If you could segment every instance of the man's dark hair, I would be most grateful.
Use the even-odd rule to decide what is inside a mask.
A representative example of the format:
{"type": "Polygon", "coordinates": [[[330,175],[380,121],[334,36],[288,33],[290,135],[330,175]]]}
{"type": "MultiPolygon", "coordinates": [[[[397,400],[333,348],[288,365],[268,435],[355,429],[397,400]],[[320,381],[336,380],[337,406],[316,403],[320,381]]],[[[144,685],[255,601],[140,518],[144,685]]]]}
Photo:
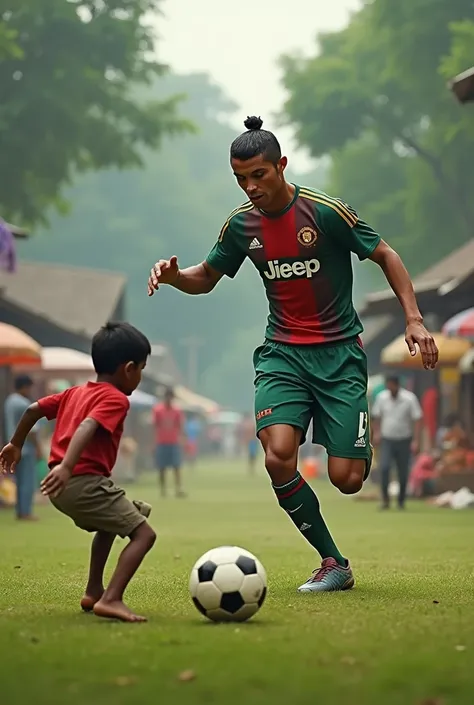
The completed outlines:
{"type": "Polygon", "coordinates": [[[27,375],[20,375],[16,377],[14,381],[14,385],[15,391],[19,391],[25,388],[33,386],[33,382],[32,378],[27,375]]]}
{"type": "Polygon", "coordinates": [[[264,159],[271,162],[276,165],[282,156],[280,144],[273,133],[262,129],[263,122],[260,117],[252,116],[247,118],[244,122],[247,131],[238,136],[232,143],[230,150],[231,159],[233,158],[245,161],[259,155],[263,155],[264,159]]]}
{"type": "Polygon", "coordinates": [[[400,379],[398,375],[393,374],[386,377],[386,384],[391,383],[400,386],[400,379]]]}
{"type": "Polygon", "coordinates": [[[93,337],[91,354],[96,374],[114,374],[120,366],[130,361],[138,364],[146,362],[147,358],[151,353],[151,345],[146,336],[129,323],[123,322],[109,322],[98,331],[93,337]]]}

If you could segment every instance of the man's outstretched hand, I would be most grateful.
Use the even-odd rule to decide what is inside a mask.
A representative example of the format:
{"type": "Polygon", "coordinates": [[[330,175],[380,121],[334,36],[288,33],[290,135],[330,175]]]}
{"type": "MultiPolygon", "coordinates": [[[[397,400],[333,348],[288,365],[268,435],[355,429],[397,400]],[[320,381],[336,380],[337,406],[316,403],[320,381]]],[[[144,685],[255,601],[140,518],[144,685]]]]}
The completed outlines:
{"type": "Polygon", "coordinates": [[[416,343],[419,347],[424,368],[434,370],[437,364],[439,352],[435,341],[433,337],[421,322],[416,321],[408,324],[406,328],[405,339],[411,355],[416,355],[416,343]]]}
{"type": "Polygon", "coordinates": [[[177,280],[179,276],[179,270],[178,261],[176,256],[172,256],[169,260],[162,259],[155,263],[154,267],[151,270],[148,282],[148,296],[152,296],[155,290],[159,289],[160,284],[174,284],[177,280]]]}

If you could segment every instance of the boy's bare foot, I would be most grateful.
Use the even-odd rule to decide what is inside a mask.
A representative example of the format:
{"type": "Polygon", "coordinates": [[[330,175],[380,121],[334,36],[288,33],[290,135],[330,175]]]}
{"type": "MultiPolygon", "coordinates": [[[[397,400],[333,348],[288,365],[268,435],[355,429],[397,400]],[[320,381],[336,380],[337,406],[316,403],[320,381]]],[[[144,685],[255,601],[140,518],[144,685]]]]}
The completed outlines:
{"type": "Polygon", "coordinates": [[[147,621],[146,617],[140,616],[134,613],[121,601],[108,602],[100,600],[94,604],[93,611],[96,616],[113,619],[117,619],[126,622],[145,622],[147,621]]]}
{"type": "Polygon", "coordinates": [[[94,606],[101,598],[103,594],[104,590],[102,588],[102,591],[96,595],[90,592],[86,592],[82,598],[80,604],[83,611],[88,612],[92,612],[94,606]]]}

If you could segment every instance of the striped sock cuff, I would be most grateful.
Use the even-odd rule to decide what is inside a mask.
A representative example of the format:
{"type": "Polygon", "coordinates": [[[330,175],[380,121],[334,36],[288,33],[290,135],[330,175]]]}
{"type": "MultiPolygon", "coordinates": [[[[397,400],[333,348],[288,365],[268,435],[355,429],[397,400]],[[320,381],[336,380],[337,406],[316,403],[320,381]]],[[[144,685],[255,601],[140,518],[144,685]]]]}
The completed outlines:
{"type": "Polygon", "coordinates": [[[291,496],[297,492],[305,483],[305,481],[303,477],[297,471],[295,477],[287,483],[283,485],[272,485],[275,493],[279,499],[283,499],[291,496]]]}

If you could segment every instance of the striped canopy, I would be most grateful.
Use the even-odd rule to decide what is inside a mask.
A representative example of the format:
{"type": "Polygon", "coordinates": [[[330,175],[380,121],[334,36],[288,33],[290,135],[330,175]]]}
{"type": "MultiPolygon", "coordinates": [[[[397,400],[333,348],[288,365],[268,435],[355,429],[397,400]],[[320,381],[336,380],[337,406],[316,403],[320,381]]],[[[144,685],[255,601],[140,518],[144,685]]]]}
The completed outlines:
{"type": "Polygon", "coordinates": [[[443,328],[443,332],[446,336],[465,338],[474,341],[474,308],[470,308],[455,315],[444,324],[443,328]]]}

